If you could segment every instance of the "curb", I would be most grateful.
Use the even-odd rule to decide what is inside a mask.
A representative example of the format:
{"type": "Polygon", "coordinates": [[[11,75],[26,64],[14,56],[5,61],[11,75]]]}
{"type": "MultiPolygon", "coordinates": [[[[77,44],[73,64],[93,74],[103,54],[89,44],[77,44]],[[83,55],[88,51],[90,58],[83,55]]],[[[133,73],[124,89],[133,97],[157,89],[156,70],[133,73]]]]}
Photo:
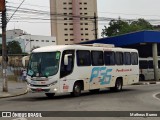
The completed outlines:
{"type": "Polygon", "coordinates": [[[13,95],[9,95],[0,97],[0,99],[3,98],[7,98],[19,96],[24,95],[28,93],[28,92],[27,88],[23,93],[21,93],[13,95]]]}
{"type": "Polygon", "coordinates": [[[132,84],[133,85],[143,85],[156,84],[160,84],[160,82],[152,81],[150,82],[140,82],[132,84]]]}

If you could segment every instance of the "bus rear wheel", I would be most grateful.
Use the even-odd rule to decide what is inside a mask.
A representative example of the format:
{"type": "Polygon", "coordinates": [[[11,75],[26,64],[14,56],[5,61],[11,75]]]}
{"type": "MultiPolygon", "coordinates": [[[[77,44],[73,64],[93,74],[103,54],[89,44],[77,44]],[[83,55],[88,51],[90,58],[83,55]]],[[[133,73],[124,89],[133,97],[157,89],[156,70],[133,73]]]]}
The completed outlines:
{"type": "Polygon", "coordinates": [[[115,87],[111,87],[110,90],[113,91],[118,92],[122,90],[122,88],[123,84],[121,79],[117,79],[115,85],[115,87]]]}
{"type": "Polygon", "coordinates": [[[49,98],[53,98],[55,94],[56,93],[45,93],[45,95],[49,98]]]}
{"type": "Polygon", "coordinates": [[[73,87],[73,92],[71,92],[71,95],[75,97],[76,97],[80,96],[82,88],[82,86],[80,82],[76,82],[73,87]]]}

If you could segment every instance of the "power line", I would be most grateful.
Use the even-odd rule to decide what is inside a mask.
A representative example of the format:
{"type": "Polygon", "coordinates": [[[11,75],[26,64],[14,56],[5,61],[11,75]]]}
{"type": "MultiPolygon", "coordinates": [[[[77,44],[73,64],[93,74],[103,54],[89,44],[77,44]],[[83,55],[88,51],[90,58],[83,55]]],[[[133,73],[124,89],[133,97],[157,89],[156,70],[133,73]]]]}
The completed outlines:
{"type": "Polygon", "coordinates": [[[11,20],[14,15],[24,2],[26,0],[23,0],[21,3],[14,12],[11,16],[7,22],[7,23],[11,20]]]}

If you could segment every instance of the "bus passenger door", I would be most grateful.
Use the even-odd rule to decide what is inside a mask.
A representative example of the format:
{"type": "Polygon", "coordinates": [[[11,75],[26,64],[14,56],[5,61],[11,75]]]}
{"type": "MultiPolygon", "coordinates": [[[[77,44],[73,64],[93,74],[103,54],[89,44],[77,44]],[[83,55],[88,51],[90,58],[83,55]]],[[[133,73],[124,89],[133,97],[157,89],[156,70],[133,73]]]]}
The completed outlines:
{"type": "Polygon", "coordinates": [[[60,72],[60,91],[63,92],[70,92],[71,88],[72,90],[71,86],[74,86],[70,83],[72,82],[70,76],[72,74],[74,67],[74,50],[65,50],[62,55],[61,63],[60,72]],[[65,62],[64,60],[66,55],[68,55],[68,62],[67,60],[68,64],[66,65],[65,66],[65,62]]]}

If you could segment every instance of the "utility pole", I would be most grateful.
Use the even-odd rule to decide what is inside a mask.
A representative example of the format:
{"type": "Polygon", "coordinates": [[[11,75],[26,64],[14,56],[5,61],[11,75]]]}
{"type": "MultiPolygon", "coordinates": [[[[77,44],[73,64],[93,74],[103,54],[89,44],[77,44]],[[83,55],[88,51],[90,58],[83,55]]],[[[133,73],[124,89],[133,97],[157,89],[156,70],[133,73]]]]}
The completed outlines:
{"type": "Polygon", "coordinates": [[[6,0],[0,0],[0,3],[2,7],[1,11],[2,13],[2,65],[3,79],[3,92],[8,92],[7,75],[7,63],[8,59],[7,55],[6,40],[6,23],[7,25],[6,18],[6,0]]]}
{"type": "Polygon", "coordinates": [[[98,39],[98,35],[97,30],[98,30],[97,25],[97,16],[95,12],[94,15],[94,19],[95,31],[95,39],[98,39]]]}

